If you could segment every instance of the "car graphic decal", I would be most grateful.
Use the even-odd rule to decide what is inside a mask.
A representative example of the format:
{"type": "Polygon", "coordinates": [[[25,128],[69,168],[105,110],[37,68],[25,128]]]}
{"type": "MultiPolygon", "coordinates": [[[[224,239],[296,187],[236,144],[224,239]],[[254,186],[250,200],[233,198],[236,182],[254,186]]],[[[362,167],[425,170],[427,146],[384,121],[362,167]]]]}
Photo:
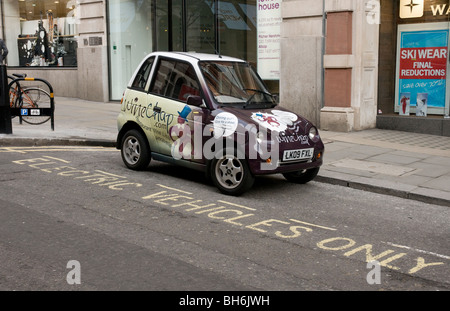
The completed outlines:
{"type": "Polygon", "coordinates": [[[280,132],[284,132],[288,127],[293,125],[295,121],[297,121],[298,117],[292,113],[279,110],[272,110],[271,113],[267,113],[259,112],[252,114],[251,118],[260,125],[270,130],[280,132]]]}

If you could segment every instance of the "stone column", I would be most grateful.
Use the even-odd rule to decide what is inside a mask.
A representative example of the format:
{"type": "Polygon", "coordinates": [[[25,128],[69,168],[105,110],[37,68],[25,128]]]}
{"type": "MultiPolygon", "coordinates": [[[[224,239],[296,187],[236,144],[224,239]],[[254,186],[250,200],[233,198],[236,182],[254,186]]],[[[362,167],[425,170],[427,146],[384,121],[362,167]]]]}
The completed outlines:
{"type": "Polygon", "coordinates": [[[300,114],[320,127],[320,110],[322,107],[322,69],[323,39],[323,0],[283,0],[282,5],[281,48],[280,87],[280,105],[300,114]]]}
{"type": "Polygon", "coordinates": [[[79,18],[78,28],[79,32],[78,49],[77,55],[78,59],[78,80],[79,98],[88,100],[106,102],[109,100],[109,78],[108,67],[107,44],[106,5],[105,0],[98,1],[92,0],[78,0],[78,6],[77,11],[79,18]]]}
{"type": "Polygon", "coordinates": [[[329,130],[346,132],[354,130],[361,130],[376,127],[377,101],[378,59],[378,31],[377,9],[379,9],[379,2],[375,0],[326,0],[325,10],[327,15],[326,26],[326,49],[324,57],[324,68],[325,72],[324,85],[324,107],[320,110],[321,128],[329,130]]]}

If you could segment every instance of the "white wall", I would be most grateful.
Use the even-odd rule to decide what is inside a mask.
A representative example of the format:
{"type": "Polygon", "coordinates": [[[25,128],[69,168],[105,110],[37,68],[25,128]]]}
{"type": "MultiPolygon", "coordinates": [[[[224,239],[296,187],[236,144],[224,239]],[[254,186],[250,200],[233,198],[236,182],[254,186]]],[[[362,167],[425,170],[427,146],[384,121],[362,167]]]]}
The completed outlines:
{"type": "Polygon", "coordinates": [[[19,7],[19,2],[16,0],[3,0],[4,10],[4,21],[5,25],[8,25],[6,30],[4,39],[8,49],[10,51],[7,58],[8,65],[12,65],[15,66],[19,65],[18,44],[17,40],[18,36],[21,32],[20,18],[19,7]]]}
{"type": "Polygon", "coordinates": [[[323,43],[322,22],[323,10],[322,1],[314,0],[283,0],[282,5],[281,50],[280,104],[285,107],[299,113],[318,126],[320,126],[320,110],[322,106],[322,55],[323,43]]]}
{"type": "Polygon", "coordinates": [[[146,2],[149,3],[148,0],[140,3],[133,0],[129,1],[123,1],[113,0],[109,2],[110,32],[110,61],[111,83],[111,99],[120,99],[131,77],[138,65],[146,55],[152,51],[152,28],[150,16],[151,12],[145,9],[146,2]]]}

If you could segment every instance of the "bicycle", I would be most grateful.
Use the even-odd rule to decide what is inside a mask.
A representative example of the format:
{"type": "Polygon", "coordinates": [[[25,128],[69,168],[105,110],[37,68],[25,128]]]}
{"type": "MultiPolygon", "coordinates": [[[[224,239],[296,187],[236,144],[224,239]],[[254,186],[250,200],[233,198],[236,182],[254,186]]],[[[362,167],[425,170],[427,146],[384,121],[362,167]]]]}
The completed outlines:
{"type": "MultiPolygon", "coordinates": [[[[16,108],[27,109],[27,113],[29,110],[31,115],[21,115],[21,120],[29,124],[37,125],[42,124],[50,120],[51,116],[43,116],[34,114],[33,109],[42,108],[51,108],[51,98],[50,94],[46,91],[38,87],[34,86],[24,88],[19,82],[20,81],[15,81],[9,92],[10,98],[10,108],[16,108]]],[[[8,79],[16,80],[16,78],[25,79],[25,81],[34,81],[33,77],[28,79],[26,74],[14,74],[11,76],[8,75],[8,79]]]]}

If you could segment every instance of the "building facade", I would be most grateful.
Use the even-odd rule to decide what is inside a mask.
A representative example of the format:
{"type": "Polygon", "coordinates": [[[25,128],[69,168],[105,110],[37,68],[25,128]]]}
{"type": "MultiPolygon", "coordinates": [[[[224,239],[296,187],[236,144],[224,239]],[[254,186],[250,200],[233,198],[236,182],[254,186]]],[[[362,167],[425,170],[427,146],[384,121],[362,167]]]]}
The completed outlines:
{"type": "Polygon", "coordinates": [[[8,71],[46,79],[53,85],[56,95],[103,102],[119,100],[131,75],[144,56],[153,51],[191,51],[222,54],[246,59],[255,67],[272,92],[279,94],[280,104],[305,116],[325,130],[352,131],[378,127],[450,136],[449,107],[449,83],[447,79],[450,4],[447,0],[110,0],[1,0],[2,34],[10,51],[7,59],[8,71]]]}

